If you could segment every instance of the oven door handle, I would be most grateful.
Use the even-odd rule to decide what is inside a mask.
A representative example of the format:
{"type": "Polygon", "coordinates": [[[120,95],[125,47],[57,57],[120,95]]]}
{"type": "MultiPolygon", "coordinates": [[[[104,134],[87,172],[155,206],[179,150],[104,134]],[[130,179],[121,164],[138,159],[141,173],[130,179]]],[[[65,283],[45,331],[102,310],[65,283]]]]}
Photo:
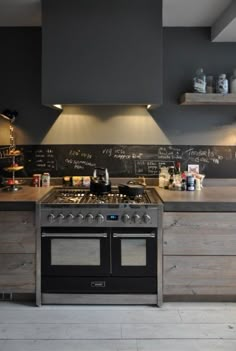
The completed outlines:
{"type": "Polygon", "coordinates": [[[154,233],[131,233],[133,234],[129,233],[113,233],[113,238],[155,238],[156,236],[156,234],[154,233]]]}
{"type": "Polygon", "coordinates": [[[95,234],[89,233],[48,233],[42,232],[42,237],[49,237],[56,238],[56,237],[60,238],[62,237],[69,238],[73,237],[71,238],[107,238],[107,233],[93,233],[95,234]]]}

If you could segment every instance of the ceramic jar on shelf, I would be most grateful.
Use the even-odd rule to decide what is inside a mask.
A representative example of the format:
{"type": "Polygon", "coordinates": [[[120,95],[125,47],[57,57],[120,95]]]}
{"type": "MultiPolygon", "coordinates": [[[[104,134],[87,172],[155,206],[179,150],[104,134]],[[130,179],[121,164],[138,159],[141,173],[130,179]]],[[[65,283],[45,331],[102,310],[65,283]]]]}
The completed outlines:
{"type": "Polygon", "coordinates": [[[230,78],[230,93],[236,94],[236,69],[234,69],[233,74],[230,78]]]}
{"type": "Polygon", "coordinates": [[[216,84],[216,93],[223,94],[228,94],[229,90],[228,83],[228,79],[226,78],[226,74],[220,74],[217,79],[216,84]]]}

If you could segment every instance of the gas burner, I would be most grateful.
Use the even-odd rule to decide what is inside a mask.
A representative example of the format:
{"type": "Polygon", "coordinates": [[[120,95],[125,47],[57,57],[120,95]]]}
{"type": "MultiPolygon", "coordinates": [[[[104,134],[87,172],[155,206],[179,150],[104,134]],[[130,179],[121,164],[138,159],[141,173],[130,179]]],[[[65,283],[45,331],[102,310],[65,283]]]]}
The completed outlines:
{"type": "Polygon", "coordinates": [[[84,205],[82,204],[91,205],[115,205],[129,204],[134,205],[144,205],[154,203],[156,202],[156,198],[153,198],[153,193],[152,189],[146,189],[142,195],[137,195],[132,197],[127,195],[120,194],[116,188],[111,192],[107,194],[94,194],[85,189],[80,189],[68,188],[70,189],[62,188],[54,188],[50,194],[41,203],[50,204],[73,204],[84,205]]]}

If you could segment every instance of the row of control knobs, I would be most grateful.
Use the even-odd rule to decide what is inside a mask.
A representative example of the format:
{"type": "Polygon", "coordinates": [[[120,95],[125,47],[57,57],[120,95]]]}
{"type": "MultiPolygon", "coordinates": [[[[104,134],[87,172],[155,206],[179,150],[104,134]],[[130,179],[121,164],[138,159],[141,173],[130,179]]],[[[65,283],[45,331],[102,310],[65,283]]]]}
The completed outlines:
{"type": "MultiPolygon", "coordinates": [[[[99,213],[95,217],[93,214],[89,213],[88,214],[84,216],[83,214],[79,213],[78,215],[74,215],[71,213],[65,216],[63,213],[58,214],[57,216],[52,213],[50,213],[47,218],[49,223],[53,224],[54,223],[69,223],[76,222],[80,224],[80,223],[85,222],[88,224],[92,224],[94,222],[100,224],[102,224],[105,220],[105,219],[104,215],[99,213]]],[[[130,214],[124,213],[121,217],[122,222],[126,224],[131,223],[131,222],[137,224],[143,223],[147,224],[151,222],[151,217],[147,214],[143,214],[145,215],[141,216],[137,213],[132,216],[128,215],[130,214]]]]}

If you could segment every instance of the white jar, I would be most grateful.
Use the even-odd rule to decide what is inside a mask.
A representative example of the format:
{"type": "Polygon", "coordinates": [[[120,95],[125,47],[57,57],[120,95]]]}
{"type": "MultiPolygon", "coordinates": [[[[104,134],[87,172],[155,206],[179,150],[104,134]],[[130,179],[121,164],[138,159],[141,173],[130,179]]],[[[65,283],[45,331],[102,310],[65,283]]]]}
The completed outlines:
{"type": "Polygon", "coordinates": [[[216,86],[216,93],[223,94],[228,94],[228,81],[226,77],[226,74],[220,74],[217,81],[216,86]]]}
{"type": "Polygon", "coordinates": [[[236,69],[234,69],[233,74],[230,79],[230,93],[236,94],[236,69]]]}

